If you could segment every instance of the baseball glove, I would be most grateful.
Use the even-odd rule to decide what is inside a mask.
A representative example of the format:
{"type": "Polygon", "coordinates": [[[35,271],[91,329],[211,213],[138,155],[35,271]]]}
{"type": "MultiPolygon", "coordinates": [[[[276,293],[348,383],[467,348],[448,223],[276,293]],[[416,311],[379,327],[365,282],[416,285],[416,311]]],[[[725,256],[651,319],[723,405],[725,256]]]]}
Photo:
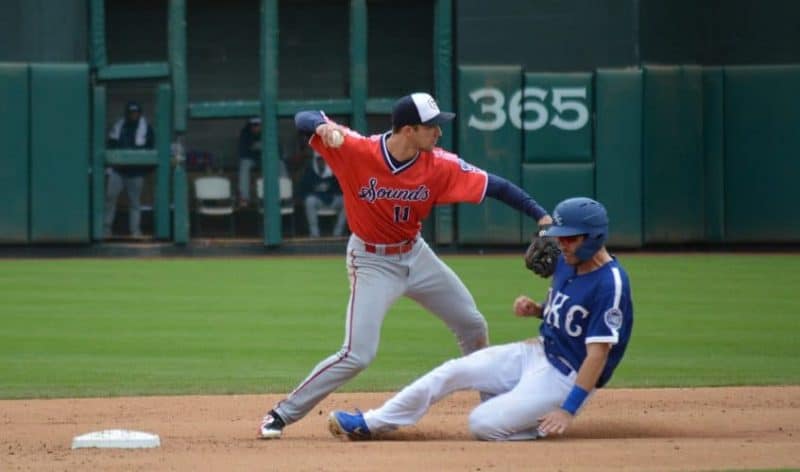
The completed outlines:
{"type": "Polygon", "coordinates": [[[533,238],[524,255],[525,264],[527,268],[543,278],[548,278],[553,274],[560,251],[554,238],[543,236],[537,233],[533,238]]]}

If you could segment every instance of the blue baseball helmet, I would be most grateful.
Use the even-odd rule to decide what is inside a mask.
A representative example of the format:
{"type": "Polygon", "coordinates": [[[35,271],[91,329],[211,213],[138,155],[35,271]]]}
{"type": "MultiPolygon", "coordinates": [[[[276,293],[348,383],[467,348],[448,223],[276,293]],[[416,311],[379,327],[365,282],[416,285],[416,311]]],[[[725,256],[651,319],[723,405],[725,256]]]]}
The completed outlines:
{"type": "Polygon", "coordinates": [[[543,234],[551,237],[585,235],[586,237],[581,245],[577,250],[575,255],[581,262],[590,259],[603,245],[607,239],[609,222],[606,210],[603,205],[596,201],[585,197],[577,197],[564,200],[557,205],[552,213],[553,223],[543,234]]]}

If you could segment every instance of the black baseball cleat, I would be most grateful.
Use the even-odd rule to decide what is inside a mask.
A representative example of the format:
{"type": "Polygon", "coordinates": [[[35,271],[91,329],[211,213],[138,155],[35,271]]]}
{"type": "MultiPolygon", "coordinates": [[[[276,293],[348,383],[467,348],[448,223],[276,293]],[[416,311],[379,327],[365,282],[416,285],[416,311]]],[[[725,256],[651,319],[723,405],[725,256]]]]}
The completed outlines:
{"type": "Polygon", "coordinates": [[[282,436],[282,431],[285,426],[285,422],[283,420],[274,410],[270,410],[268,414],[263,417],[259,430],[259,437],[262,439],[278,439],[282,436]]]}

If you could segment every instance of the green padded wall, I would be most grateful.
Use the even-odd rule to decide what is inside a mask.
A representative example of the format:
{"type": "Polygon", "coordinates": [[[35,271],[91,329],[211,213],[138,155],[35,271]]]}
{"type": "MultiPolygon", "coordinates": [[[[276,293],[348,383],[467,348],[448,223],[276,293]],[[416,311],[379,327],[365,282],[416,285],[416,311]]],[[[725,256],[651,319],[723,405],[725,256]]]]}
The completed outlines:
{"type": "MultiPolygon", "coordinates": [[[[522,165],[523,188],[541,205],[551,214],[557,203],[567,198],[577,196],[583,196],[594,198],[594,165],[590,163],[526,164],[522,165]]],[[[526,240],[538,230],[538,224],[532,219],[525,217],[522,224],[523,237],[526,240]]]]}
{"type": "Polygon", "coordinates": [[[592,162],[592,130],[593,86],[591,73],[525,73],[525,91],[508,97],[509,119],[516,121],[515,125],[524,129],[524,160],[531,163],[556,162],[592,162]]]}
{"type": "Polygon", "coordinates": [[[720,242],[724,240],[725,186],[724,108],[724,76],[722,67],[705,67],[703,71],[703,104],[704,108],[703,133],[705,156],[705,239],[709,242],[720,242]]]}
{"type": "Polygon", "coordinates": [[[677,243],[699,241],[704,238],[705,226],[705,207],[703,139],[702,134],[703,105],[702,94],[702,70],[695,66],[646,66],[644,74],[643,156],[643,175],[644,243],[677,243]]]}
{"type": "Polygon", "coordinates": [[[725,239],[732,242],[767,241],[797,241],[800,233],[800,186],[797,181],[800,174],[800,135],[797,128],[800,121],[800,66],[764,66],[760,67],[726,67],[724,72],[725,90],[725,239]]]}
{"type": "Polygon", "coordinates": [[[643,82],[642,71],[638,69],[600,70],[596,72],[595,186],[597,200],[604,204],[610,216],[610,230],[609,245],[636,247],[642,246],[642,96],[643,82]]]}
{"type": "Polygon", "coordinates": [[[89,77],[87,64],[43,64],[31,64],[31,161],[30,222],[32,242],[88,242],[90,233],[89,226],[89,124],[89,77]]]}
{"type": "Polygon", "coordinates": [[[28,243],[29,208],[28,204],[29,176],[29,69],[27,64],[7,63],[0,63],[0,202],[0,243],[28,243]]]}
{"type": "MultiPolygon", "coordinates": [[[[489,172],[499,175],[515,183],[520,184],[522,144],[521,130],[513,126],[506,117],[506,111],[500,106],[508,100],[499,98],[512,96],[522,86],[522,72],[520,66],[495,66],[489,67],[459,66],[458,146],[460,157],[466,161],[489,172]]],[[[521,243],[521,215],[515,210],[493,199],[487,199],[482,205],[459,204],[457,212],[458,224],[458,242],[463,243],[521,243]]]]}

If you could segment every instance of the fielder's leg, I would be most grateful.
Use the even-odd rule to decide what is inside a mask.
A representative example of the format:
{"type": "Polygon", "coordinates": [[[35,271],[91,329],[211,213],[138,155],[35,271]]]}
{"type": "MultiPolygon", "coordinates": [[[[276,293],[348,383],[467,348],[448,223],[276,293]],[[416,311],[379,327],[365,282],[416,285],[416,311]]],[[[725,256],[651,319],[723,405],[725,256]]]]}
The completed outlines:
{"type": "Polygon", "coordinates": [[[295,422],[305,416],[310,410],[330,393],[355,376],[372,362],[377,351],[382,323],[388,309],[401,295],[405,287],[405,268],[394,263],[388,258],[354,250],[349,246],[348,255],[348,269],[351,280],[351,292],[347,310],[344,344],[339,351],[318,364],[301,384],[284,400],[279,403],[274,410],[287,424],[295,422]]]}
{"type": "Polygon", "coordinates": [[[485,319],[478,309],[473,297],[455,272],[440,260],[421,237],[414,252],[414,258],[410,263],[410,270],[407,295],[441,319],[455,335],[462,353],[465,355],[488,346],[488,327],[485,319]]]}

